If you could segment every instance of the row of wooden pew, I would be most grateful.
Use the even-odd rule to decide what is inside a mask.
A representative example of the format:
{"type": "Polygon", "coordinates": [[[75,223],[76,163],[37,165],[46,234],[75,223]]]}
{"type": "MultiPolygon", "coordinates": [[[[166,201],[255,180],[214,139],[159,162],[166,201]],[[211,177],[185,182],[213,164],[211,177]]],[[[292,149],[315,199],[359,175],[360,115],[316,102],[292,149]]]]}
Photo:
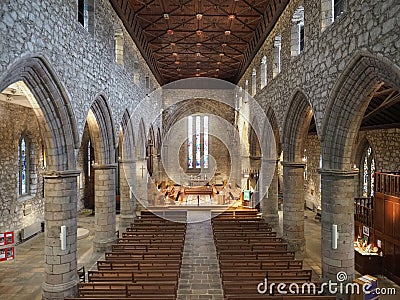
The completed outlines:
{"type": "MultiPolygon", "coordinates": [[[[295,253],[287,250],[287,244],[282,241],[263,219],[257,218],[256,214],[249,213],[245,216],[236,217],[225,214],[214,217],[212,221],[213,233],[218,257],[224,296],[226,300],[272,299],[277,300],[287,299],[334,300],[336,296],[326,296],[316,295],[306,287],[304,293],[301,289],[303,283],[311,284],[311,270],[303,270],[303,261],[295,259],[295,253]],[[293,283],[300,287],[300,292],[293,296],[288,287],[293,283]],[[279,283],[284,283],[285,287],[278,288],[279,283]],[[283,295],[279,290],[283,290],[288,293],[283,295]]],[[[319,290],[320,284],[316,283],[316,289],[319,290]]]]}
{"type": "Polygon", "coordinates": [[[112,251],[105,253],[105,257],[97,262],[97,270],[87,272],[88,282],[79,283],[77,298],[66,298],[71,300],[78,299],[94,299],[98,300],[119,299],[132,299],[141,300],[150,299],[171,300],[176,298],[186,230],[186,223],[180,223],[166,220],[151,213],[144,213],[140,218],[136,218],[130,228],[126,230],[116,244],[112,245],[112,251]]]}

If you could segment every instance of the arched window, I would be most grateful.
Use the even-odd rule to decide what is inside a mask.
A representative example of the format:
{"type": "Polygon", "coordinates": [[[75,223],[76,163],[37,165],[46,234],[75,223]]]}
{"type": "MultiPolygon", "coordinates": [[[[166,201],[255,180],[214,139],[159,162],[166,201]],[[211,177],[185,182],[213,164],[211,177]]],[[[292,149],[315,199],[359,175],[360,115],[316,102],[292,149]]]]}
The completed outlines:
{"type": "Polygon", "coordinates": [[[296,56],[300,54],[303,50],[304,48],[304,8],[301,6],[297,8],[297,9],[293,15],[292,19],[291,40],[291,56],[296,56]]]}
{"type": "Polygon", "coordinates": [[[267,84],[267,61],[266,56],[263,56],[262,60],[261,61],[261,81],[260,86],[262,90],[267,84]]]}
{"type": "Polygon", "coordinates": [[[281,36],[279,35],[280,36],[276,36],[274,40],[274,50],[273,69],[273,78],[275,78],[281,71],[281,36]]]}
{"type": "Polygon", "coordinates": [[[256,93],[256,87],[257,75],[256,70],[257,69],[253,68],[252,75],[252,95],[253,97],[256,93]]]}
{"type": "Polygon", "coordinates": [[[115,30],[114,36],[115,54],[115,61],[121,66],[123,66],[124,65],[123,54],[124,40],[123,33],[122,29],[119,28],[115,30]]]}
{"type": "Polygon", "coordinates": [[[374,195],[374,173],[376,168],[374,155],[371,147],[368,147],[364,153],[362,163],[362,176],[363,178],[362,193],[364,197],[370,197],[374,195]]]}
{"type": "Polygon", "coordinates": [[[247,103],[248,101],[249,86],[249,82],[247,79],[245,82],[245,92],[244,99],[244,103],[247,103]]]}
{"type": "Polygon", "coordinates": [[[19,142],[18,149],[18,163],[19,167],[18,178],[18,190],[20,196],[29,195],[30,193],[30,150],[29,152],[30,147],[29,142],[25,135],[22,135],[19,142]]]}
{"type": "Polygon", "coordinates": [[[188,116],[188,142],[187,146],[188,154],[188,169],[198,169],[202,168],[207,169],[209,166],[209,117],[197,115],[198,116],[188,116]],[[193,136],[195,140],[195,145],[193,145],[193,136]],[[201,159],[201,154],[203,154],[203,162],[201,159]]]}
{"type": "Polygon", "coordinates": [[[321,30],[323,31],[337,19],[344,11],[344,0],[321,0],[321,14],[322,18],[321,23],[321,30]]]}
{"type": "Polygon", "coordinates": [[[78,0],[78,21],[86,30],[92,34],[94,33],[94,0],[78,0]]]}

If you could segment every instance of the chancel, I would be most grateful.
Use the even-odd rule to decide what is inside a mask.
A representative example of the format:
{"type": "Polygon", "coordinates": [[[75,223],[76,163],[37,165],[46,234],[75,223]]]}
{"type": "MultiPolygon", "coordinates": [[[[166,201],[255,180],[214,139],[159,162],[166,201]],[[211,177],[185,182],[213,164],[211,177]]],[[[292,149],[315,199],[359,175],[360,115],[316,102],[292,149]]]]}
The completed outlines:
{"type": "Polygon", "coordinates": [[[329,300],[338,299],[398,299],[400,292],[400,108],[399,1],[345,0],[274,0],[256,1],[234,0],[121,0],[19,1],[3,0],[0,5],[0,299],[154,299],[208,299],[212,300],[289,299],[329,300]],[[337,292],[324,288],[331,283],[345,287],[337,292]],[[316,289],[301,289],[303,284],[316,289]]]}

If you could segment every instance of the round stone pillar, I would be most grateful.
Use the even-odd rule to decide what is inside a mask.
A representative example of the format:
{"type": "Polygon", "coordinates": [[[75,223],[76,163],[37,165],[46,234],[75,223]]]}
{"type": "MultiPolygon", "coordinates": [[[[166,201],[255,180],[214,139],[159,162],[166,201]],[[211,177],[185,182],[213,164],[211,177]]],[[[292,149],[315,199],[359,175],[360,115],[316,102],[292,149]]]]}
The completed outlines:
{"type": "Polygon", "coordinates": [[[272,227],[274,231],[278,231],[279,224],[278,205],[278,168],[277,163],[278,165],[279,160],[274,160],[270,161],[264,161],[263,164],[267,164],[266,171],[270,173],[273,169],[273,174],[271,174],[272,178],[269,186],[267,191],[265,193],[264,186],[262,190],[263,196],[261,203],[262,216],[268,224],[272,227]]]}
{"type": "Polygon", "coordinates": [[[283,238],[288,244],[288,250],[296,252],[296,257],[300,258],[304,257],[305,249],[304,222],[304,172],[305,164],[303,163],[289,162],[282,162],[283,168],[283,238]]]}
{"type": "Polygon", "coordinates": [[[102,165],[98,165],[94,164],[93,166],[95,175],[95,234],[93,242],[93,252],[103,252],[110,249],[112,244],[116,241],[116,195],[115,176],[116,164],[102,165]]]}
{"type": "Polygon", "coordinates": [[[135,210],[135,199],[131,188],[135,188],[135,176],[136,162],[133,160],[124,160],[120,162],[120,216],[120,221],[119,225],[120,229],[124,229],[130,226],[133,222],[135,210]]]}
{"type": "Polygon", "coordinates": [[[345,171],[341,170],[320,170],[322,191],[322,207],[321,216],[322,230],[321,234],[322,240],[322,273],[323,281],[331,280],[337,282],[337,272],[346,272],[347,276],[347,282],[351,282],[354,278],[354,248],[353,244],[354,238],[354,216],[355,178],[358,174],[358,170],[345,171]],[[337,249],[333,249],[332,244],[332,230],[333,224],[337,225],[338,236],[337,243],[337,249]]]}
{"type": "Polygon", "coordinates": [[[72,170],[64,171],[44,172],[43,177],[45,182],[44,187],[44,199],[45,205],[44,209],[45,231],[45,280],[42,286],[43,292],[43,299],[64,299],[64,297],[69,297],[76,296],[77,292],[77,285],[79,281],[77,275],[77,177],[81,171],[72,170]],[[61,249],[61,241],[60,236],[61,230],[61,226],[66,226],[66,245],[65,249],[61,249]]]}

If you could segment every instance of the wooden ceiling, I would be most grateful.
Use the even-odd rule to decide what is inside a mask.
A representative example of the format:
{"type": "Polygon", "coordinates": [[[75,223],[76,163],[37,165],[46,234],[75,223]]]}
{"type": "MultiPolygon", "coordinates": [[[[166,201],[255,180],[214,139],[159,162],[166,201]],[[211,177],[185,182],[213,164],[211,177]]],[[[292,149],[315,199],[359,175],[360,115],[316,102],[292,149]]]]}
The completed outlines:
{"type": "Polygon", "coordinates": [[[109,0],[161,85],[180,79],[199,76],[204,77],[215,77],[236,83],[241,77],[273,27],[289,0],[140,0],[109,0]]]}
{"type": "MultiPolygon", "coordinates": [[[[394,88],[389,84],[381,81],[375,88],[370,95],[370,101],[362,120],[360,128],[360,131],[381,129],[400,128],[400,91],[394,88]]],[[[309,133],[316,133],[316,126],[314,117],[313,115],[309,129],[309,133]]]]}

